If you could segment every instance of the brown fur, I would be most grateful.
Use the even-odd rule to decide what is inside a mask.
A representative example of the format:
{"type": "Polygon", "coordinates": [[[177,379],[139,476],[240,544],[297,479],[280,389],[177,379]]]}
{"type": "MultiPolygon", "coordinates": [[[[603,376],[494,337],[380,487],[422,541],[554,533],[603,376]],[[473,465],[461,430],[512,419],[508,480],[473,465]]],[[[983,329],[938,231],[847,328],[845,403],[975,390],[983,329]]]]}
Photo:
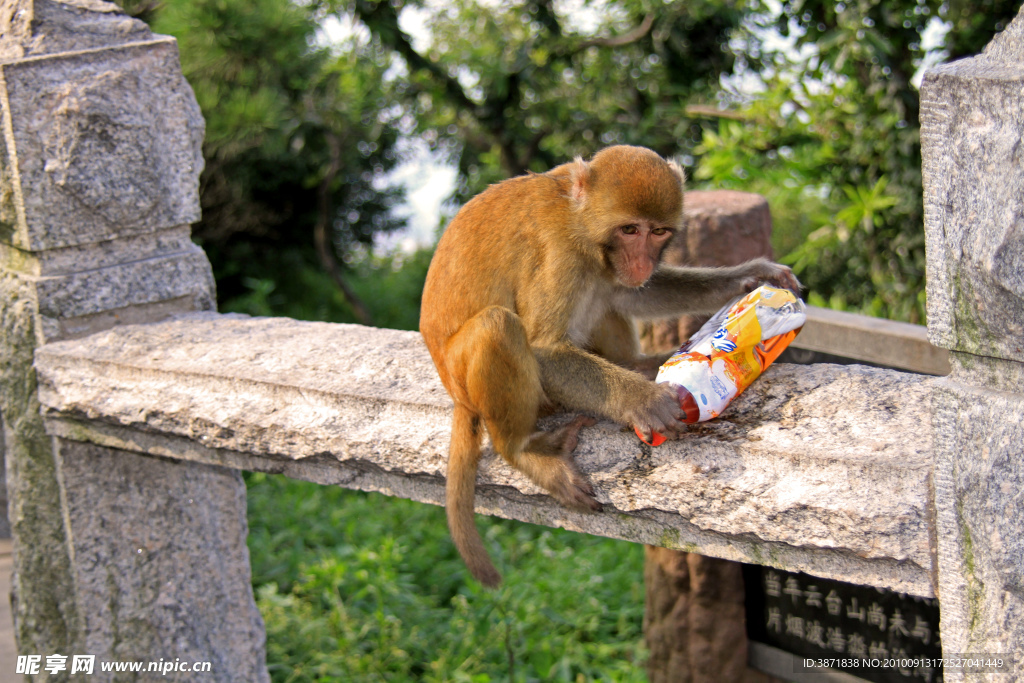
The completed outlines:
{"type": "Polygon", "coordinates": [[[530,174],[495,184],[466,204],[449,225],[438,246],[426,280],[419,326],[443,383],[455,402],[448,471],[446,507],[452,536],[473,575],[485,585],[496,586],[501,578],[485,551],[473,520],[474,489],[484,424],[500,455],[568,508],[586,511],[600,510],[591,487],[570,458],[580,429],[594,421],[582,417],[553,432],[536,432],[538,412],[552,404],[672,435],[682,416],[674,390],[651,382],[633,369],[649,373],[661,360],[640,358],[632,319],[715,311],[735,295],[749,290],[760,279],[793,288],[800,286],[787,268],[760,259],[727,269],[659,267],[662,250],[683,224],[683,171],[648,149],[618,145],[601,151],[589,162],[578,159],[544,174],[530,174]]]}

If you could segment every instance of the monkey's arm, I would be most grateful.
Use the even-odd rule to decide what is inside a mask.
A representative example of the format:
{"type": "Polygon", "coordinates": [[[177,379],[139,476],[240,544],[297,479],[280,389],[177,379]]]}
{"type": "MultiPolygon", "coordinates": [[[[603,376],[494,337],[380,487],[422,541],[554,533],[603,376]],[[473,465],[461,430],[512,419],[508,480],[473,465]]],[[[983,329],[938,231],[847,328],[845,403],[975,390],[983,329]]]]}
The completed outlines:
{"type": "Polygon", "coordinates": [[[649,356],[641,353],[632,317],[623,315],[617,311],[609,310],[591,333],[586,350],[619,366],[637,372],[647,379],[654,380],[660,367],[668,358],[672,352],[649,356]]]}
{"type": "Polygon", "coordinates": [[[633,289],[619,288],[613,296],[613,304],[616,309],[640,319],[653,319],[689,313],[714,313],[731,299],[752,290],[758,283],[765,281],[774,285],[799,292],[800,285],[789,268],[762,258],[758,258],[736,266],[715,268],[686,268],[661,265],[643,287],[633,289]]]}
{"type": "Polygon", "coordinates": [[[567,342],[535,347],[534,353],[539,363],[542,387],[547,397],[569,410],[577,410],[601,415],[621,423],[634,425],[647,435],[653,430],[671,436],[681,425],[680,421],[683,416],[676,393],[666,384],[654,384],[639,374],[583,350],[567,342]]]}

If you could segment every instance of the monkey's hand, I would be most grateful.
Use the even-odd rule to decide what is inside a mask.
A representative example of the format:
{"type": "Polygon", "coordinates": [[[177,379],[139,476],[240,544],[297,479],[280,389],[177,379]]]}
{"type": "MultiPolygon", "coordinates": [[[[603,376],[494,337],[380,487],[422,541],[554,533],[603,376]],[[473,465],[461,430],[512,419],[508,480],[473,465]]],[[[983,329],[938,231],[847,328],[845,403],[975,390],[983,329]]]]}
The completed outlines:
{"type": "Polygon", "coordinates": [[[743,284],[745,291],[752,291],[765,282],[773,286],[790,290],[799,298],[802,286],[789,267],[763,258],[759,258],[748,262],[754,272],[744,279],[743,284]]]}
{"type": "Polygon", "coordinates": [[[639,397],[635,406],[627,410],[625,421],[640,431],[646,441],[651,442],[652,432],[657,432],[670,439],[675,437],[685,424],[681,421],[685,416],[675,389],[666,383],[656,384],[652,382],[648,384],[649,390],[644,397],[639,397]]]}

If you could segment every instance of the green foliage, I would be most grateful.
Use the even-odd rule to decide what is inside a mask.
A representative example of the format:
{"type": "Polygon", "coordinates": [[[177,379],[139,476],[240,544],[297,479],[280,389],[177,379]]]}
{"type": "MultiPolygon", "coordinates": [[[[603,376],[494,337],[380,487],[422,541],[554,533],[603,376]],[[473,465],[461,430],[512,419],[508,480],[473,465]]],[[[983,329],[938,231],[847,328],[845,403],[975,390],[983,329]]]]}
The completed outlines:
{"type": "Polygon", "coordinates": [[[443,509],[414,502],[305,483],[259,474],[247,474],[250,512],[250,550],[258,602],[268,630],[268,657],[274,682],[357,681],[642,681],[643,548],[638,545],[494,519],[480,519],[482,534],[506,580],[501,589],[489,593],[470,580],[447,534],[443,509]]]}
{"type": "Polygon", "coordinates": [[[314,230],[319,220],[328,225],[328,256],[343,263],[351,253],[365,251],[379,233],[395,230],[404,224],[390,211],[403,197],[398,189],[381,187],[382,178],[399,161],[395,149],[400,127],[384,73],[391,65],[390,57],[373,45],[354,41],[333,51],[311,47],[319,19],[314,7],[283,0],[166,0],[156,5],[134,1],[127,5],[149,20],[154,31],[172,35],[178,39],[183,71],[196,95],[206,121],[204,152],[206,164],[201,180],[202,221],[194,226],[193,237],[204,247],[213,265],[222,309],[244,309],[274,300],[273,292],[286,292],[299,309],[332,309],[316,300],[333,298],[336,287],[332,281],[316,275],[325,268],[314,244],[314,230]],[[294,282],[317,283],[317,289],[301,290],[294,282]],[[322,191],[328,199],[325,207],[318,203],[322,191]]]}
{"type": "Polygon", "coordinates": [[[399,54],[409,73],[397,91],[415,122],[415,132],[457,163],[461,174],[457,196],[461,202],[495,181],[530,170],[544,171],[575,156],[588,156],[605,145],[617,143],[643,144],[667,155],[690,149],[699,139],[700,127],[684,110],[688,101],[712,97],[720,76],[731,69],[734,57],[726,46],[744,14],[742,2],[702,0],[684,3],[621,0],[588,6],[596,26],[581,33],[569,17],[561,16],[553,3],[534,1],[480,4],[471,0],[455,0],[442,8],[418,12],[433,38],[428,47],[418,51],[399,25],[399,15],[417,2],[338,1],[332,5],[361,19],[380,43],[399,54]]]}
{"type": "MultiPolygon", "coordinates": [[[[278,255],[278,270],[265,273],[263,277],[244,275],[242,281],[245,291],[222,305],[220,310],[258,316],[282,316],[296,319],[336,322],[356,322],[351,306],[334,285],[329,275],[311,263],[302,260],[302,255],[293,251],[278,255]],[[289,277],[274,277],[274,272],[289,272],[289,277]]],[[[375,324],[386,329],[418,330],[419,311],[423,285],[433,250],[422,249],[410,254],[396,252],[379,256],[366,251],[352,256],[349,263],[353,289],[369,309],[375,324]]],[[[251,246],[240,244],[237,252],[244,258],[251,246]]],[[[238,266],[233,260],[225,266],[230,269],[238,266]]]]}
{"type": "Polygon", "coordinates": [[[809,301],[896,319],[925,322],[925,268],[918,94],[910,82],[925,57],[921,35],[931,16],[949,14],[963,33],[952,32],[946,37],[956,46],[985,45],[995,30],[1013,16],[1014,3],[990,2],[988,9],[1004,15],[982,17],[980,8],[911,0],[896,3],[867,0],[840,2],[797,0],[783,3],[781,12],[773,12],[771,3],[763,1],[751,19],[763,30],[770,26],[793,39],[794,48],[764,50],[756,30],[747,42],[748,49],[771,68],[763,74],[765,90],[754,97],[734,92],[731,98],[742,103],[743,124],[723,124],[717,134],[706,134],[698,153],[703,153],[696,176],[714,185],[732,185],[750,179],[746,189],[764,192],[772,203],[783,261],[791,264],[807,287],[809,301]],[[787,208],[804,199],[808,209],[796,217],[787,208]],[[795,50],[804,48],[800,58],[794,59],[795,50]],[[785,185],[771,187],[776,178],[785,185]],[[776,201],[786,207],[779,213],[776,201]]]}
{"type": "Polygon", "coordinates": [[[422,249],[410,254],[397,252],[384,256],[371,256],[352,266],[357,277],[352,286],[372,310],[375,324],[381,327],[408,330],[418,330],[422,291],[430,261],[433,255],[433,249],[422,249]]]}
{"type": "Polygon", "coordinates": [[[700,159],[692,177],[696,186],[711,189],[732,189],[762,194],[769,201],[773,219],[772,243],[776,255],[789,254],[803,244],[810,233],[827,220],[826,205],[822,197],[828,190],[826,179],[821,177],[819,170],[833,163],[834,150],[829,142],[817,139],[797,117],[784,115],[789,94],[783,83],[773,83],[771,87],[744,108],[745,120],[719,119],[717,130],[706,127],[701,144],[694,150],[700,159]]]}

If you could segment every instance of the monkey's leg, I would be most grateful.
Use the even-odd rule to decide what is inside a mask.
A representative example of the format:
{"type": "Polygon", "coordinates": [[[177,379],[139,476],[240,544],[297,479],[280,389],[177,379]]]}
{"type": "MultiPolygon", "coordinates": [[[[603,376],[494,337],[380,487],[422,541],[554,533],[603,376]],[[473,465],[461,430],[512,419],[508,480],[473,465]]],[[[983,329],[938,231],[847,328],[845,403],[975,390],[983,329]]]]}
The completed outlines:
{"type": "Polygon", "coordinates": [[[466,391],[471,404],[483,417],[495,448],[506,461],[548,492],[562,504],[575,509],[595,510],[600,508],[589,484],[572,462],[571,453],[576,446],[578,430],[593,422],[588,418],[579,418],[568,425],[550,432],[534,432],[540,406],[546,400],[541,386],[539,365],[531,349],[521,319],[511,311],[502,307],[491,307],[483,311],[466,323],[453,338],[449,354],[461,359],[457,366],[465,369],[466,391]]]}

